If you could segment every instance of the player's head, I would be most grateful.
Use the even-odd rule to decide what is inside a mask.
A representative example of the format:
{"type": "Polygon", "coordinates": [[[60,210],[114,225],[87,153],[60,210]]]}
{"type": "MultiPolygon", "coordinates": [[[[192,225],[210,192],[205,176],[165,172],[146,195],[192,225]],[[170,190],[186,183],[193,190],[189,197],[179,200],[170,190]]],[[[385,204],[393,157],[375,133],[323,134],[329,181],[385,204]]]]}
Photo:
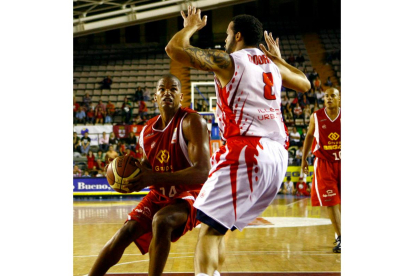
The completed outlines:
{"type": "Polygon", "coordinates": [[[229,24],[226,32],[227,34],[225,50],[228,54],[233,53],[236,49],[245,47],[250,46],[257,47],[262,38],[263,34],[263,30],[262,23],[258,19],[253,16],[244,14],[244,15],[235,16],[229,24]],[[237,43],[244,44],[238,47],[237,43]]]}
{"type": "Polygon", "coordinates": [[[335,88],[330,88],[325,91],[324,101],[327,108],[334,108],[339,107],[340,101],[340,96],[339,91],[335,88]]]}
{"type": "Polygon", "coordinates": [[[171,74],[166,74],[162,78],[158,80],[155,94],[154,99],[157,103],[160,108],[167,108],[178,109],[178,108],[183,97],[183,95],[181,92],[181,83],[179,79],[175,76],[171,74]]]}
{"type": "Polygon", "coordinates": [[[291,177],[289,176],[287,176],[287,181],[290,181],[291,179],[291,177]]]}

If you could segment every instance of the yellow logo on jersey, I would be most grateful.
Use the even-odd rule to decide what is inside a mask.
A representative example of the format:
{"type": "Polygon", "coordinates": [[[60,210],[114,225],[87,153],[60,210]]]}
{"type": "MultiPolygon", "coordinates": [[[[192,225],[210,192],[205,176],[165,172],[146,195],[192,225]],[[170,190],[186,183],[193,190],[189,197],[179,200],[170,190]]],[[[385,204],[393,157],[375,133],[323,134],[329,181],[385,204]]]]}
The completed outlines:
{"type": "Polygon", "coordinates": [[[165,162],[166,163],[167,163],[170,157],[169,152],[166,150],[160,150],[157,155],[156,157],[159,161],[161,164],[165,162]]]}
{"type": "Polygon", "coordinates": [[[332,140],[336,140],[341,136],[335,132],[334,133],[330,133],[328,136],[329,139],[332,140]]]}

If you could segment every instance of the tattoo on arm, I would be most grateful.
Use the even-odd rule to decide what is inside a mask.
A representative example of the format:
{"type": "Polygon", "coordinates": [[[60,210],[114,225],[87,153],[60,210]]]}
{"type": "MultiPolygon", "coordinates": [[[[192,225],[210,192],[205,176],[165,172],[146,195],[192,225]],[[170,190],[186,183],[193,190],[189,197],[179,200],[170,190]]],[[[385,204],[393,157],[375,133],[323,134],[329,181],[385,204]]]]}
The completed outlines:
{"type": "Polygon", "coordinates": [[[202,49],[195,47],[190,46],[182,49],[188,54],[189,58],[190,56],[190,61],[193,67],[203,70],[208,71],[213,71],[214,68],[227,69],[231,64],[231,59],[230,55],[225,52],[218,50],[207,49],[207,50],[202,49]]]}

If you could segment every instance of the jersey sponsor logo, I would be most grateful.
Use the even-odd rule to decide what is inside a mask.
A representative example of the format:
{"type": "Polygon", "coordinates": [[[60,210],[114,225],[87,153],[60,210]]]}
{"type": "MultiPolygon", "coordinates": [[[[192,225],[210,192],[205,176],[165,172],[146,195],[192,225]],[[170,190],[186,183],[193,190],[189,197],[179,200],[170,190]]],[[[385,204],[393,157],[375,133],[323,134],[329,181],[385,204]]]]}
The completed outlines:
{"type": "Polygon", "coordinates": [[[334,190],[328,190],[327,189],[326,194],[323,194],[323,197],[332,197],[338,195],[332,191],[334,190]]]}
{"type": "Polygon", "coordinates": [[[332,133],[331,132],[328,136],[329,139],[332,140],[336,140],[341,136],[335,132],[332,133]]]}
{"type": "Polygon", "coordinates": [[[149,137],[153,135],[154,135],[154,133],[150,133],[146,135],[145,138],[149,137]]]}
{"type": "Polygon", "coordinates": [[[177,142],[177,126],[174,130],[173,136],[172,137],[171,144],[173,144],[177,142]]]}
{"type": "Polygon", "coordinates": [[[322,125],[322,128],[325,129],[326,129],[326,125],[322,125]]]}
{"type": "Polygon", "coordinates": [[[266,55],[254,55],[252,56],[248,54],[249,55],[247,55],[250,62],[256,65],[259,65],[271,63],[270,62],[266,55]]]}
{"type": "Polygon", "coordinates": [[[334,150],[341,149],[341,145],[324,145],[323,148],[325,150],[334,150]]]}
{"type": "Polygon", "coordinates": [[[160,150],[157,155],[156,157],[158,161],[162,164],[164,163],[168,163],[170,156],[169,152],[166,150],[160,150]]]}
{"type": "Polygon", "coordinates": [[[165,172],[171,171],[173,170],[173,166],[172,165],[170,166],[157,166],[153,167],[155,168],[155,171],[160,172],[158,171],[165,172]]]}

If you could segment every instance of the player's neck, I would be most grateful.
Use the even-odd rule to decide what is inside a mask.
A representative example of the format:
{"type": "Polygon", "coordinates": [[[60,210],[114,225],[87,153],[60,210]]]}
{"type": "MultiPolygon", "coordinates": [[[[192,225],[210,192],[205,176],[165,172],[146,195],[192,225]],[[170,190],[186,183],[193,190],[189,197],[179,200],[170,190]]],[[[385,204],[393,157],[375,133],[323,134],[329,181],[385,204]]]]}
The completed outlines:
{"type": "Polygon", "coordinates": [[[338,116],[339,112],[339,107],[332,107],[330,108],[326,107],[325,110],[326,110],[326,114],[333,120],[334,119],[338,116]]]}
{"type": "Polygon", "coordinates": [[[178,110],[178,107],[177,109],[161,110],[160,109],[161,120],[158,122],[160,122],[158,126],[159,129],[163,129],[168,125],[175,115],[178,110]]]}

